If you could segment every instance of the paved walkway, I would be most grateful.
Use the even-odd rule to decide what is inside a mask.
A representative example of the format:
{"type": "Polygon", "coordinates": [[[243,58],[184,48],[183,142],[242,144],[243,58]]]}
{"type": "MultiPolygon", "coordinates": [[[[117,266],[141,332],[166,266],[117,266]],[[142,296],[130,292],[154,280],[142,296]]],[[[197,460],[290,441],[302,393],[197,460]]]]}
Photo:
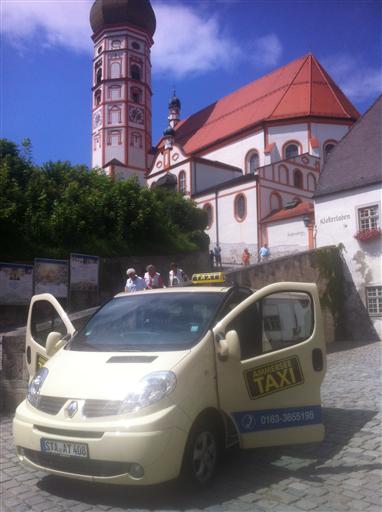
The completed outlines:
{"type": "Polygon", "coordinates": [[[17,463],[12,444],[11,417],[2,418],[1,423],[1,512],[62,512],[181,511],[194,512],[198,510],[217,512],[233,511],[276,512],[319,511],[323,512],[356,511],[380,512],[382,507],[381,387],[381,343],[361,344],[337,343],[328,357],[328,371],[323,388],[323,414],[327,432],[325,440],[318,445],[305,445],[256,450],[250,452],[236,451],[229,455],[212,486],[207,490],[194,494],[182,493],[175,484],[139,489],[97,485],[56,478],[25,469],[17,463]]]}

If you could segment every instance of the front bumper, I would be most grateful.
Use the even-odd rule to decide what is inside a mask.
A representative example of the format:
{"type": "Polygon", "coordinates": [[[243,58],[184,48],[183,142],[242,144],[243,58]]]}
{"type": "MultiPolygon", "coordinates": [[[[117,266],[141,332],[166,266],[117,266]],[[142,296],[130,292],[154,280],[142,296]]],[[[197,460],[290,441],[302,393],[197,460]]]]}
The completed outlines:
{"type": "Polygon", "coordinates": [[[66,418],[62,418],[41,413],[25,401],[18,407],[13,423],[13,433],[18,458],[24,464],[47,473],[90,481],[120,484],[149,485],[173,479],[179,475],[189,427],[187,418],[179,408],[173,406],[152,415],[142,417],[143,422],[139,423],[139,418],[134,420],[117,417],[80,422],[68,422],[66,418]],[[40,444],[41,438],[45,438],[67,442],[84,443],[88,444],[89,458],[66,457],[59,455],[42,453],[40,444]],[[131,471],[131,464],[139,464],[144,470],[143,476],[139,478],[134,477],[131,471]]]}

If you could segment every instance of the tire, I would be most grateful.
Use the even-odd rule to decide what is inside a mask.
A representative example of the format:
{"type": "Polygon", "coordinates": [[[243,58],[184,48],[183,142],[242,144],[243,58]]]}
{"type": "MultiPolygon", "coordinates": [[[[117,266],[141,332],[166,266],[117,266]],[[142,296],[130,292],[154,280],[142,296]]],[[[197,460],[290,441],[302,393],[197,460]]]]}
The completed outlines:
{"type": "Polygon", "coordinates": [[[215,425],[206,423],[197,423],[191,429],[184,456],[182,472],[182,476],[185,483],[198,487],[203,487],[207,485],[211,482],[215,475],[221,453],[221,437],[218,429],[215,425]]]}

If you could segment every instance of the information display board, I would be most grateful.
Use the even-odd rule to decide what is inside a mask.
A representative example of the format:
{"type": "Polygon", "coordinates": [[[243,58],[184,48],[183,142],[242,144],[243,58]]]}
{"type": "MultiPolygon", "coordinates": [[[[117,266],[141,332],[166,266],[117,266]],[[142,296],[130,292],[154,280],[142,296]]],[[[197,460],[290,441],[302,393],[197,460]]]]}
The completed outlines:
{"type": "Polygon", "coordinates": [[[98,293],[99,279],[99,259],[97,256],[77,254],[73,253],[70,256],[70,285],[71,291],[85,291],[98,293]]]}
{"type": "Polygon", "coordinates": [[[28,305],[33,294],[33,266],[29,265],[6,263],[0,263],[0,305],[28,305]]]}
{"type": "Polygon", "coordinates": [[[68,295],[68,260],[60,260],[40,258],[35,258],[34,263],[34,294],[49,293],[58,298],[63,298],[67,299],[68,295]]]}

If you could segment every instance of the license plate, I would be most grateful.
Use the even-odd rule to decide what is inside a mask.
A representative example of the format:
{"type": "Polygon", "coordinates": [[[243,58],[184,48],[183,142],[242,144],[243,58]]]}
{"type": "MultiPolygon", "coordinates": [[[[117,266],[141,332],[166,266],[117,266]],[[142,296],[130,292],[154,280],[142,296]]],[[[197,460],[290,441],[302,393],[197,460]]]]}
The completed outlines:
{"type": "Polygon", "coordinates": [[[80,443],[54,440],[42,438],[40,441],[41,448],[41,452],[55,454],[62,456],[84,458],[89,458],[88,449],[88,445],[84,443],[80,443]]]}

